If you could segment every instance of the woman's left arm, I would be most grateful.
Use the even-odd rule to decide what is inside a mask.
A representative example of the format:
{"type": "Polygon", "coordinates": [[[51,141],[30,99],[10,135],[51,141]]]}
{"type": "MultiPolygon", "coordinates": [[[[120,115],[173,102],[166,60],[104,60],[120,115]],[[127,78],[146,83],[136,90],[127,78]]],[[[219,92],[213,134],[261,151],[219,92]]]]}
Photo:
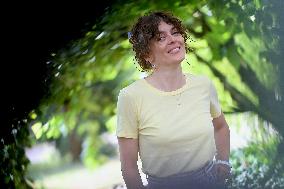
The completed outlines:
{"type": "MultiPolygon", "coordinates": [[[[221,115],[218,117],[213,119],[214,130],[214,134],[217,151],[216,160],[218,160],[229,161],[230,149],[230,131],[227,123],[223,114],[222,112],[221,115]]],[[[218,165],[217,167],[218,175],[223,179],[229,178],[228,177],[230,173],[230,167],[226,165],[220,164],[216,164],[218,165]]]]}
{"type": "Polygon", "coordinates": [[[216,159],[220,160],[229,161],[230,147],[230,131],[227,123],[223,114],[222,112],[221,115],[218,117],[213,119],[214,131],[215,143],[216,141],[217,154],[216,159]]]}

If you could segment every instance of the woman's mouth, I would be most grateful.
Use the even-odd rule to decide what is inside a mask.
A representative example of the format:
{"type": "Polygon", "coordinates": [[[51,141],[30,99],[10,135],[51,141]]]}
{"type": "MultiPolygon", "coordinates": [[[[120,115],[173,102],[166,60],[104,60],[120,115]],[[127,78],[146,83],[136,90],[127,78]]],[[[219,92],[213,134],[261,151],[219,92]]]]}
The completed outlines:
{"type": "Polygon", "coordinates": [[[174,54],[180,51],[180,47],[176,47],[168,51],[168,53],[173,54],[174,54]]]}

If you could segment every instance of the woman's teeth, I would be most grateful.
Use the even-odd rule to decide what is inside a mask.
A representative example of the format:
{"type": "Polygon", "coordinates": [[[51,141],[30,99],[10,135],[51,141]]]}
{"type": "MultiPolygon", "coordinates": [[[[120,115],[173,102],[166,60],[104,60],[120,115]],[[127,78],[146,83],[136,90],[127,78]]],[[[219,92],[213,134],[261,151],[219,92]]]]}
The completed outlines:
{"type": "Polygon", "coordinates": [[[181,49],[178,47],[176,48],[175,48],[169,51],[169,53],[175,53],[179,51],[181,49]]]}

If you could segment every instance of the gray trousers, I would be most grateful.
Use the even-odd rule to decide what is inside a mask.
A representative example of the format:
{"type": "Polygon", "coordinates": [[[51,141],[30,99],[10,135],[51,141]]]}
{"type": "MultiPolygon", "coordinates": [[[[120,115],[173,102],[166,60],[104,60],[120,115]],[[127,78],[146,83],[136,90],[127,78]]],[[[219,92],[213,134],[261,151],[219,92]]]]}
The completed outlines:
{"type": "Polygon", "coordinates": [[[217,175],[216,166],[214,166],[214,162],[210,161],[200,169],[189,172],[179,174],[171,176],[165,177],[156,177],[148,175],[146,176],[148,181],[148,184],[147,189],[226,189],[224,183],[222,183],[218,182],[217,175]]]}

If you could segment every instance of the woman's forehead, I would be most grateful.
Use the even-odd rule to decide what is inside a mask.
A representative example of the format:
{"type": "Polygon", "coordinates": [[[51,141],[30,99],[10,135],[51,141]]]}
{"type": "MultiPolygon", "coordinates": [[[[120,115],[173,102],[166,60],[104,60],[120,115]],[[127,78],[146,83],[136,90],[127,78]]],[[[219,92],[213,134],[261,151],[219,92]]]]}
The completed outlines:
{"type": "Polygon", "coordinates": [[[174,25],[166,23],[167,22],[161,21],[159,24],[158,29],[160,33],[170,31],[174,29],[176,27],[174,25]]]}

